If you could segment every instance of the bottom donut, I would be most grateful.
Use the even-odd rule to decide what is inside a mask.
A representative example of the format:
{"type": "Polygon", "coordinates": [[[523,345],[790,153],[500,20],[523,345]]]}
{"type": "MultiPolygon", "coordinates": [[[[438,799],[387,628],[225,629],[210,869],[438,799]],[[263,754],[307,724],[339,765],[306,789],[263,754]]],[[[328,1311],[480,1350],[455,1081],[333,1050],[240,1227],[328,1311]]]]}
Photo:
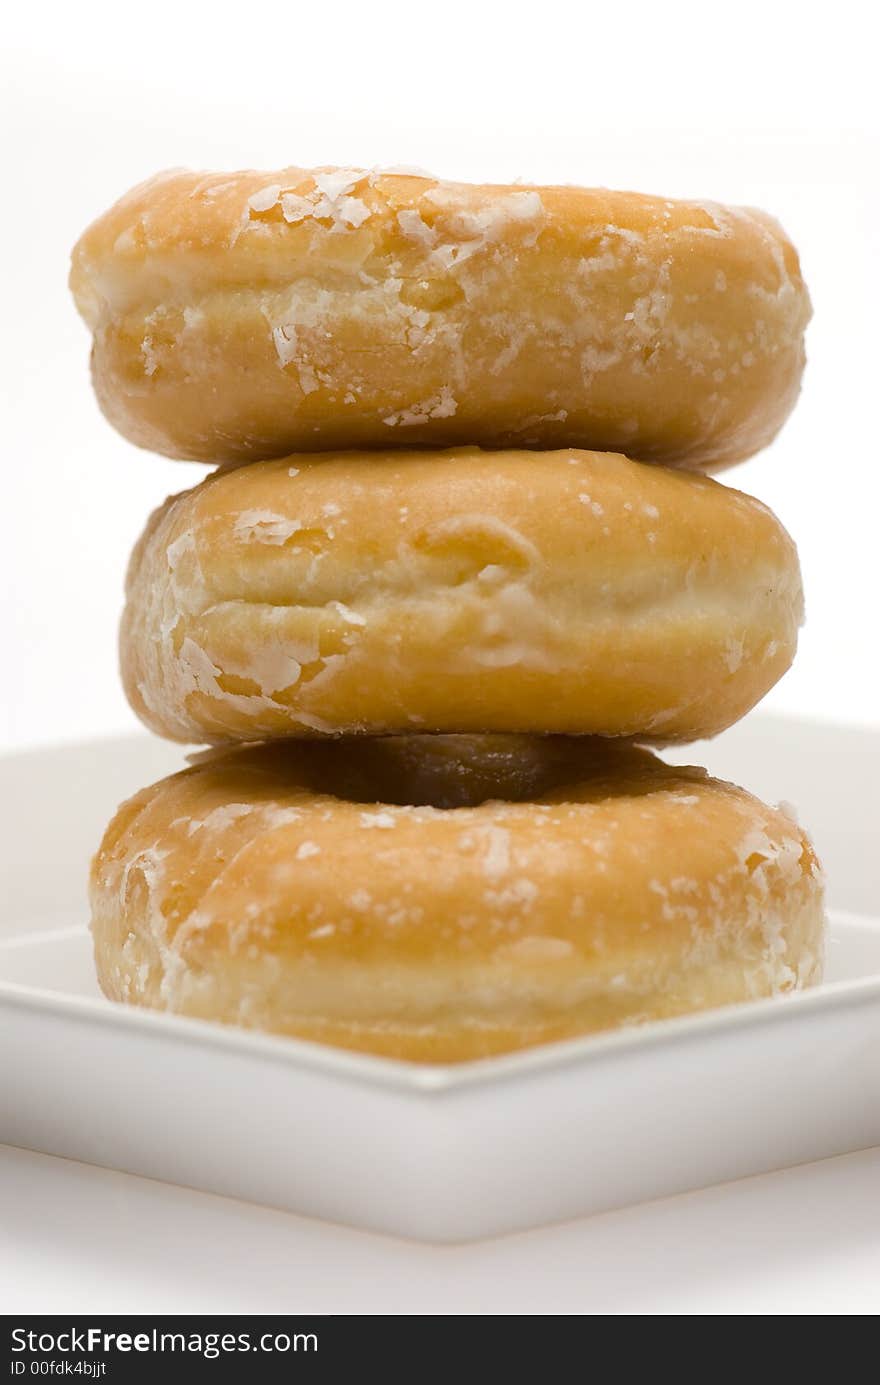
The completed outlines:
{"type": "Polygon", "coordinates": [[[787,814],[696,768],[671,767],[652,753],[626,744],[554,737],[416,735],[372,740],[274,743],[203,755],[191,767],[140,792],[119,808],[94,859],[91,881],[92,922],[97,970],[102,989],[114,1000],[409,1060],[455,1062],[807,987],[822,979],[824,923],[822,876],[808,837],[787,814]]]}

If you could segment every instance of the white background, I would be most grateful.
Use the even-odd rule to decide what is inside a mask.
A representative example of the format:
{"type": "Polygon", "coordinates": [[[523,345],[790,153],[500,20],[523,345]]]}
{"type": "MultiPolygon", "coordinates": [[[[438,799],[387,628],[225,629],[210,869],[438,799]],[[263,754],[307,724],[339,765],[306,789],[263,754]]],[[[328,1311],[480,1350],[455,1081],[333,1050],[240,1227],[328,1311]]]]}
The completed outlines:
{"type": "MultiPolygon", "coordinates": [[[[880,727],[877,687],[878,499],[877,359],[880,126],[874,33],[865,0],[841,0],[832,7],[763,3],[544,0],[533,6],[473,0],[299,3],[49,3],[7,15],[0,85],[3,134],[0,383],[4,406],[0,749],[114,733],[134,727],[116,680],[115,634],[126,557],[151,507],[204,472],[139,453],[106,426],[89,394],[86,335],[66,291],[68,252],[85,225],[130,185],[160,168],[413,163],[447,177],[598,184],[761,205],[778,215],[798,245],[815,306],[803,400],[773,449],[724,478],[768,500],[799,541],[809,614],[797,665],[767,701],[777,711],[880,727]]],[[[0,1218],[0,1305],[10,1311],[413,1311],[633,1313],[847,1314],[876,1312],[878,1275],[877,1158],[870,1153],[465,1250],[411,1247],[19,1151],[0,1151],[6,1210],[0,1218]]]]}
{"type": "Polygon", "coordinates": [[[537,7],[455,0],[435,6],[397,3],[190,5],[159,0],[147,8],[86,3],[17,7],[0,92],[6,148],[3,175],[2,389],[5,396],[2,573],[4,604],[1,747],[115,733],[135,725],[117,684],[115,636],[126,557],[152,506],[203,476],[203,468],[149,457],[113,434],[92,401],[87,374],[88,339],[65,289],[69,251],[84,226],[130,185],[164,166],[277,168],[287,163],[414,164],[450,178],[576,182],[758,204],[777,214],[798,244],[815,307],[804,393],[794,416],[772,449],[724,477],[771,503],[800,544],[809,616],[796,666],[767,701],[772,709],[878,726],[877,541],[880,474],[877,419],[878,227],[880,212],[876,47],[864,4],[838,3],[832,8],[748,3],[726,10],[702,3],[602,5],[544,0],[537,7]]]}

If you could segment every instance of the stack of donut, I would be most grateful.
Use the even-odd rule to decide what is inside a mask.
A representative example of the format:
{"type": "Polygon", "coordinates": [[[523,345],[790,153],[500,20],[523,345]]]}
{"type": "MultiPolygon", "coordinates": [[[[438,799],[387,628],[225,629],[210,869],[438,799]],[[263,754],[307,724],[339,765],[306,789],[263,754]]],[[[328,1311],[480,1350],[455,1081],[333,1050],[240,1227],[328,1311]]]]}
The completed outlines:
{"type": "Polygon", "coordinates": [[[139,716],[163,737],[215,747],[122,805],[106,833],[92,870],[93,933],[100,985],[112,999],[405,1059],[451,1062],[806,987],[821,978],[824,920],[820,871],[808,838],[790,815],[696,769],[670,767],[646,746],[713,736],[743,716],[790,667],[803,611],[796,547],[765,505],[702,474],[748,456],[772,440],[798,396],[809,302],[794,249],[773,219],[751,210],[568,187],[466,186],[400,172],[288,168],[276,173],[166,174],[136,188],[86,231],[73,254],[72,292],[94,336],[93,379],[104,414],[130,441],[170,456],[220,464],[198,487],[170,499],[152,516],[131,560],[120,646],[125,691],[139,716]]]}

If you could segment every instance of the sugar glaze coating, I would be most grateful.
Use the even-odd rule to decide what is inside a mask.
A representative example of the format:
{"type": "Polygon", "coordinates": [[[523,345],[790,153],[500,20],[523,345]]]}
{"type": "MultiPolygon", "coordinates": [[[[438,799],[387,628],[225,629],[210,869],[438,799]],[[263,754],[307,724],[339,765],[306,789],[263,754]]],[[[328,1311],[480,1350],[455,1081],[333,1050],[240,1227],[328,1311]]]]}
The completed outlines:
{"type": "Polygon", "coordinates": [[[782,676],[793,658],[803,608],[796,548],[779,522],[763,504],[711,479],[629,461],[611,453],[458,450],[444,452],[303,455],[226,470],[170,501],[153,517],[131,560],[120,656],[126,691],[137,713],[158,733],[192,743],[349,733],[523,731],[691,740],[716,733],[742,716],[782,676]]]}
{"type": "Polygon", "coordinates": [[[80,312],[94,334],[93,377],[100,405],[114,426],[138,445],[173,456],[210,462],[277,457],[293,451],[455,445],[594,448],[696,469],[716,468],[751,455],[771,441],[793,406],[799,390],[810,305],[795,250],[779,225],[762,211],[575,187],[469,185],[392,172],[291,167],[277,172],[164,173],[132,190],[85,232],[74,251],[71,284],[80,312]]]}
{"type": "Polygon", "coordinates": [[[798,989],[821,979],[824,927],[821,873],[808,838],[789,815],[695,768],[669,767],[648,751],[603,741],[554,738],[415,736],[361,741],[290,743],[207,753],[193,767],[143,790],[119,809],[94,860],[91,887],[95,954],[102,988],[114,1000],[405,1059],[451,1062],[798,989]]]}

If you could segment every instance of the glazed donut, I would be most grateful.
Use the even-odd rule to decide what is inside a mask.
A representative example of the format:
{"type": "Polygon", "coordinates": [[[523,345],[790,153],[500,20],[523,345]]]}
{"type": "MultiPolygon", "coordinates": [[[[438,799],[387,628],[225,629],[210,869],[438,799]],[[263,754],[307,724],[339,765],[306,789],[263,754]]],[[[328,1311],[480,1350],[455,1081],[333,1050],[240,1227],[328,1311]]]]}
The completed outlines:
{"type": "Polygon", "coordinates": [[[410,1060],[452,1062],[792,990],[821,980],[824,926],[821,877],[809,839],[787,816],[696,768],[675,768],[629,745],[583,740],[418,736],[369,741],[288,743],[228,751],[147,788],[121,807],[96,854],[91,885],[95,955],[101,987],[114,1000],[410,1060]]]}
{"type": "Polygon", "coordinates": [[[704,477],[632,462],[616,454],[459,451],[301,456],[219,472],[156,512],[132,557],[121,637],[124,687],[135,711],[159,734],[190,743],[347,733],[512,731],[570,733],[690,740],[714,734],[736,721],[774,684],[792,661],[803,603],[796,550],[785,530],[762,503],[704,477]]]}
{"type": "Polygon", "coordinates": [[[287,168],[279,172],[165,173],[134,189],[87,230],[74,250],[71,284],[81,314],[94,333],[93,378],[106,417],[133,443],[171,456],[213,462],[274,458],[294,451],[456,445],[599,448],[697,469],[721,466],[751,455],[771,441],[795,403],[804,361],[803,335],[811,310],[795,251],[777,222],[754,210],[573,187],[473,186],[400,173],[287,168]]]}

